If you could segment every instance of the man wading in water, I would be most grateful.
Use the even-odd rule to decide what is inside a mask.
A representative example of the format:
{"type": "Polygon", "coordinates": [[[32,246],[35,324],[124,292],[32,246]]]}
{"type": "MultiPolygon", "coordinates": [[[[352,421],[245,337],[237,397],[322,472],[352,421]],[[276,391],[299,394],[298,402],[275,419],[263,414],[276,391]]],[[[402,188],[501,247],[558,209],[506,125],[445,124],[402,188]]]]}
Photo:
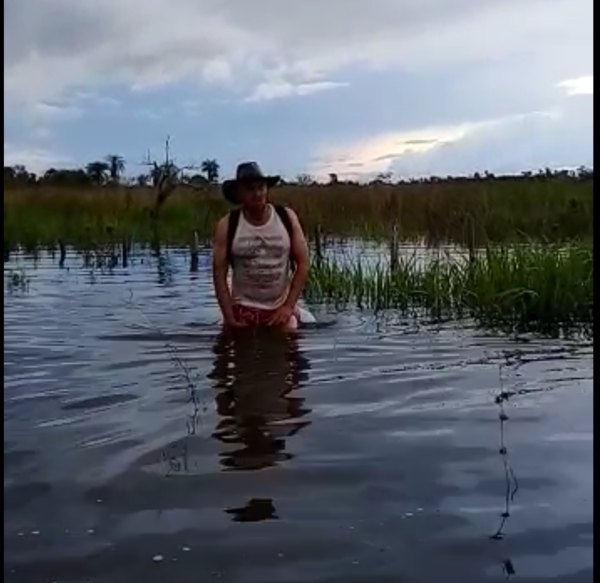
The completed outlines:
{"type": "Polygon", "coordinates": [[[267,203],[267,190],[279,182],[280,176],[265,176],[256,162],[245,162],[238,165],[235,179],[225,181],[222,186],[223,195],[230,202],[241,206],[218,221],[213,246],[213,279],[215,292],[223,317],[225,326],[232,328],[263,325],[280,327],[287,330],[294,330],[298,327],[299,315],[297,304],[306,282],[308,269],[308,249],[304,233],[296,213],[291,209],[267,203]],[[227,281],[228,268],[232,267],[232,285],[230,290],[227,281]]]}

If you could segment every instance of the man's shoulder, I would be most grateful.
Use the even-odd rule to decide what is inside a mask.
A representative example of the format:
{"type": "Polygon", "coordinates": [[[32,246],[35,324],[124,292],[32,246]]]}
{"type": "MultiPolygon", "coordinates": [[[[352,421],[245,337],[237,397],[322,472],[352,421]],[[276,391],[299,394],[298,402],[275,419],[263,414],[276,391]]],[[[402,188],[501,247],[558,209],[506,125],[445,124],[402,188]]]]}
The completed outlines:
{"type": "Polygon", "coordinates": [[[232,217],[233,217],[240,214],[240,210],[236,208],[228,212],[224,215],[223,214],[219,220],[218,219],[217,225],[223,225],[228,224],[232,217]]]}
{"type": "Polygon", "coordinates": [[[286,215],[292,219],[297,219],[298,215],[297,214],[293,208],[284,204],[273,204],[274,208],[280,213],[286,215]]]}
{"type": "Polygon", "coordinates": [[[293,208],[285,205],[279,205],[279,208],[282,215],[285,216],[286,221],[292,230],[298,230],[302,231],[302,227],[299,216],[293,208]]]}
{"type": "Polygon", "coordinates": [[[230,217],[231,213],[227,213],[220,218],[217,222],[215,230],[218,237],[226,237],[227,233],[228,233],[230,221],[230,217]]]}

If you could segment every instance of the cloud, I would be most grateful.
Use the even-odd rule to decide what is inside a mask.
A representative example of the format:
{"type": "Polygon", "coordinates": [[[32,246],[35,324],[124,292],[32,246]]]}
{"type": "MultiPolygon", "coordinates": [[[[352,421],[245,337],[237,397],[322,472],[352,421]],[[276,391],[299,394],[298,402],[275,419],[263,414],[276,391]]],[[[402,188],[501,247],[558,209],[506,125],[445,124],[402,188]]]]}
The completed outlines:
{"type": "Polygon", "coordinates": [[[569,97],[554,103],[552,107],[545,110],[447,126],[424,128],[408,132],[392,132],[353,143],[318,149],[311,171],[318,178],[333,172],[345,178],[372,177],[378,173],[390,171],[403,176],[453,175],[494,170],[498,173],[538,169],[544,167],[575,167],[581,165],[593,165],[593,100],[589,97],[593,92],[593,75],[559,83],[559,86],[567,89],[569,97]]]}
{"type": "Polygon", "coordinates": [[[317,161],[308,172],[316,177],[322,177],[334,172],[341,177],[355,178],[358,174],[371,175],[388,170],[392,161],[401,156],[413,153],[424,153],[441,144],[459,140],[477,125],[466,123],[461,125],[442,127],[434,127],[408,132],[393,132],[376,136],[355,144],[324,147],[318,151],[316,155],[317,161]]]}
{"type": "Polygon", "coordinates": [[[327,81],[295,84],[284,81],[277,81],[273,82],[267,82],[259,84],[250,96],[246,100],[247,102],[262,101],[266,101],[294,96],[305,96],[347,86],[347,84],[343,83],[327,81]]]}
{"type": "Polygon", "coordinates": [[[557,85],[565,90],[569,96],[586,95],[594,95],[594,79],[593,75],[589,75],[563,81],[557,85]]]}
{"type": "Polygon", "coordinates": [[[122,104],[117,98],[92,92],[93,91],[77,91],[72,94],[71,101],[73,105],[77,104],[81,106],[90,106],[106,108],[113,108],[118,107],[122,104]]]}
{"type": "Polygon", "coordinates": [[[82,110],[76,106],[61,105],[43,102],[38,102],[34,104],[29,112],[30,120],[33,124],[40,123],[50,123],[63,120],[75,119],[83,114],[82,110]]]}
{"type": "Polygon", "coordinates": [[[10,166],[23,165],[31,172],[38,173],[42,173],[50,167],[63,167],[71,165],[74,162],[70,156],[60,154],[44,148],[24,148],[16,147],[5,142],[4,145],[4,166],[10,166]]]}
{"type": "Polygon", "coordinates": [[[493,134],[504,126],[519,122],[534,116],[551,117],[556,114],[552,112],[535,112],[528,114],[524,114],[474,122],[466,122],[455,125],[424,128],[407,132],[395,132],[377,136],[356,144],[322,148],[316,155],[317,161],[310,172],[319,178],[333,172],[341,177],[354,178],[360,175],[369,176],[388,171],[398,161],[404,159],[412,160],[427,159],[427,154],[438,151],[448,145],[467,141],[474,135],[493,134]]]}
{"type": "Polygon", "coordinates": [[[182,156],[217,157],[224,168],[234,168],[239,159],[256,158],[290,176],[309,169],[319,172],[368,173],[391,170],[402,173],[468,171],[534,163],[587,160],[594,146],[588,139],[593,89],[593,0],[376,0],[287,1],[275,0],[147,0],[141,8],[138,0],[12,0],[5,3],[5,141],[32,160],[52,159],[52,151],[68,152],[79,165],[115,150],[134,161],[149,148],[159,148],[167,133],[182,156]]]}
{"type": "MultiPolygon", "coordinates": [[[[146,90],[185,79],[198,84],[215,83],[247,96],[276,75],[295,87],[329,78],[331,72],[347,67],[383,68],[397,65],[408,69],[446,67],[453,63],[483,62],[538,51],[542,39],[552,39],[538,60],[557,63],[589,48],[587,42],[593,33],[590,15],[593,0],[520,0],[517,9],[513,0],[499,0],[483,3],[479,0],[383,0],[369,3],[365,0],[282,2],[278,0],[228,0],[178,0],[175,6],[170,0],[147,0],[142,10],[137,0],[100,0],[91,3],[78,0],[24,0],[5,3],[4,15],[5,49],[5,97],[12,105],[57,99],[72,90],[114,84],[146,90]]],[[[287,88],[287,94],[299,94],[287,88]]]]}
{"type": "Polygon", "coordinates": [[[388,169],[398,176],[457,175],[488,171],[499,173],[515,173],[543,168],[574,168],[582,165],[593,166],[593,101],[587,97],[580,102],[566,104],[560,109],[552,112],[516,117],[501,124],[482,126],[457,141],[444,144],[421,156],[412,154],[395,158],[388,169]]]}

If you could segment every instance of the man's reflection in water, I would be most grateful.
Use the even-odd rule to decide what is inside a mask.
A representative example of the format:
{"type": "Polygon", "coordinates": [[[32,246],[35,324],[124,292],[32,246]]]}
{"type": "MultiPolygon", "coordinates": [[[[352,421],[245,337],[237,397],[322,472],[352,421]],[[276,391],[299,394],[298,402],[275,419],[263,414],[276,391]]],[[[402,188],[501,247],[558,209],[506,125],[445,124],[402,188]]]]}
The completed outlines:
{"type": "Polygon", "coordinates": [[[258,499],[252,498],[247,502],[245,506],[237,508],[232,508],[225,510],[226,513],[232,515],[232,520],[235,522],[255,522],[267,520],[274,520],[279,518],[276,513],[275,507],[271,499],[258,499]]]}
{"type": "MultiPolygon", "coordinates": [[[[215,398],[219,420],[212,436],[230,447],[221,454],[221,463],[225,470],[259,470],[288,460],[293,456],[285,451],[287,439],[311,423],[305,417],[311,410],[302,407],[304,400],[295,393],[308,376],[309,362],[299,349],[297,337],[274,330],[249,329],[219,335],[214,347],[215,358],[213,371],[209,376],[213,381],[217,393],[215,398]]],[[[253,510],[266,507],[263,501],[254,501],[253,510]]]]}

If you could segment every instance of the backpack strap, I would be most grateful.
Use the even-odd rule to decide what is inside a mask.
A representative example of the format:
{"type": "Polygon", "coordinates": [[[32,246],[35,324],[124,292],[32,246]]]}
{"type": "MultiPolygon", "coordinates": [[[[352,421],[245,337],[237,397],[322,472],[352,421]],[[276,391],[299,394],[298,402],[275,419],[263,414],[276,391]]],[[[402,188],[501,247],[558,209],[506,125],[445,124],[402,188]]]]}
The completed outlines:
{"type": "Polygon", "coordinates": [[[240,215],[240,209],[234,209],[229,213],[228,220],[227,245],[227,256],[229,264],[233,265],[232,246],[233,242],[237,229],[239,223],[240,215]]]}
{"type": "MultiPolygon", "coordinates": [[[[290,238],[290,243],[293,236],[293,225],[286,207],[281,205],[275,204],[274,208],[285,227],[287,231],[290,238]]],[[[295,266],[294,258],[290,255],[290,265],[294,270],[295,266]]]]}
{"type": "Polygon", "coordinates": [[[286,207],[277,204],[273,206],[279,217],[282,221],[291,239],[293,235],[293,226],[286,207]]]}

